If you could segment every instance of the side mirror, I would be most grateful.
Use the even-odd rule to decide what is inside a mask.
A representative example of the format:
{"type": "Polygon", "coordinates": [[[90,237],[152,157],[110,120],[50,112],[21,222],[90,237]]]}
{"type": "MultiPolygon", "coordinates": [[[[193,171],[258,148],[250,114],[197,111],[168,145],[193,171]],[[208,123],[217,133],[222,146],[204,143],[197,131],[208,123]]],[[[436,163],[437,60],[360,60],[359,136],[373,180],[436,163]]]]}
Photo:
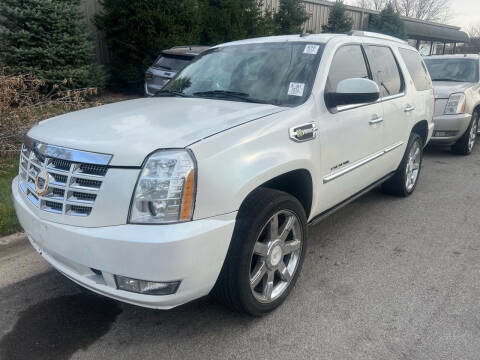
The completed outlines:
{"type": "Polygon", "coordinates": [[[328,102],[330,107],[334,107],[338,106],[347,105],[361,104],[374,102],[378,100],[380,96],[380,91],[378,86],[373,80],[362,78],[351,78],[340,81],[337,86],[335,93],[327,93],[328,102]]]}

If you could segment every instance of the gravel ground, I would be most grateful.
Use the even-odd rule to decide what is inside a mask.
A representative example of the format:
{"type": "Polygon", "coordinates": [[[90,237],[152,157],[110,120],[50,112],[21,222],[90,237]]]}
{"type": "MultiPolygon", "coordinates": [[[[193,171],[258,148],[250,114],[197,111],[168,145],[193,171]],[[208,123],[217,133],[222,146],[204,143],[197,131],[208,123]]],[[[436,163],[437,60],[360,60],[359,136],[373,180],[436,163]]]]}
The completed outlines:
{"type": "Polygon", "coordinates": [[[415,194],[408,199],[397,199],[373,191],[310,229],[308,256],[296,287],[282,307],[268,316],[256,319],[233,313],[208,297],[169,311],[155,311],[132,306],[84,293],[44,262],[22,238],[0,241],[0,359],[191,359],[364,359],[478,359],[480,355],[480,237],[480,147],[469,157],[454,156],[443,150],[429,150],[425,157],[421,178],[415,194]]]}

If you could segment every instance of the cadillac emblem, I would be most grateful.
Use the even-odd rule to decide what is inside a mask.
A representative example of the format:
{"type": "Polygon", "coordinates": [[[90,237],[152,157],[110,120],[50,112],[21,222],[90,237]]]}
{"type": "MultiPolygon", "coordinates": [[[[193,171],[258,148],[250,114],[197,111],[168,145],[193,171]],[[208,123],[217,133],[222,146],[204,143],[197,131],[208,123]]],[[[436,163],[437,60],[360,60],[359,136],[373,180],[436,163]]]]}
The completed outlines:
{"type": "Polygon", "coordinates": [[[44,169],[39,172],[35,178],[35,183],[34,181],[36,195],[43,196],[47,193],[49,182],[49,176],[48,172],[44,169]]]}

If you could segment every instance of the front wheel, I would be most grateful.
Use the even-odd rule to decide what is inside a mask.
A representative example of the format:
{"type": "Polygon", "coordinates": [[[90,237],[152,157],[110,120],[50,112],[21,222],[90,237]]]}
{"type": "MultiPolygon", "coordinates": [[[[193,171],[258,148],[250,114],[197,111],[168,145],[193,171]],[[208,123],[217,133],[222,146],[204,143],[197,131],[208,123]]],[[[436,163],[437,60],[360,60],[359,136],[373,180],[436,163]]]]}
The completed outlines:
{"type": "Polygon", "coordinates": [[[472,116],[472,119],[470,124],[464,135],[452,146],[452,152],[456,154],[467,155],[471,154],[475,144],[477,135],[479,118],[480,118],[480,112],[476,110],[472,116]]]}
{"type": "Polygon", "coordinates": [[[402,160],[394,176],[382,185],[384,192],[397,196],[406,197],[413,193],[417,184],[421,170],[421,166],[423,158],[423,142],[419,134],[413,132],[410,136],[406,151],[402,160]]]}
{"type": "Polygon", "coordinates": [[[306,237],[307,221],[304,209],[297,199],[284,192],[265,188],[261,188],[249,196],[240,209],[230,247],[221,273],[214,290],[214,294],[230,307],[236,310],[257,316],[270,312],[280,305],[286,298],[294,286],[302,266],[306,250],[306,237]]]}

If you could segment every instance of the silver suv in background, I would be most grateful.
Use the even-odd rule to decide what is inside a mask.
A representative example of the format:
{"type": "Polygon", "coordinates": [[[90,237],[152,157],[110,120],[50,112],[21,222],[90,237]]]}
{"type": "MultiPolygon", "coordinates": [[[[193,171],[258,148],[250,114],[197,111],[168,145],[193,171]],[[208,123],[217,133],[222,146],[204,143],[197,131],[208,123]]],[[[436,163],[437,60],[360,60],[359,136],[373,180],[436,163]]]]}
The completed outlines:
{"type": "Polygon", "coordinates": [[[144,90],[146,96],[152,96],[159,90],[182,69],[187,65],[198,55],[209,48],[204,46],[179,46],[166,50],[164,50],[151,66],[146,70],[144,90]]]}
{"type": "Polygon", "coordinates": [[[479,55],[447,55],[443,56],[434,56],[424,59],[433,81],[436,98],[436,104],[434,120],[435,128],[431,143],[435,145],[452,145],[452,151],[458,154],[469,155],[472,151],[477,135],[480,112],[480,81],[479,74],[480,70],[479,55]]]}

